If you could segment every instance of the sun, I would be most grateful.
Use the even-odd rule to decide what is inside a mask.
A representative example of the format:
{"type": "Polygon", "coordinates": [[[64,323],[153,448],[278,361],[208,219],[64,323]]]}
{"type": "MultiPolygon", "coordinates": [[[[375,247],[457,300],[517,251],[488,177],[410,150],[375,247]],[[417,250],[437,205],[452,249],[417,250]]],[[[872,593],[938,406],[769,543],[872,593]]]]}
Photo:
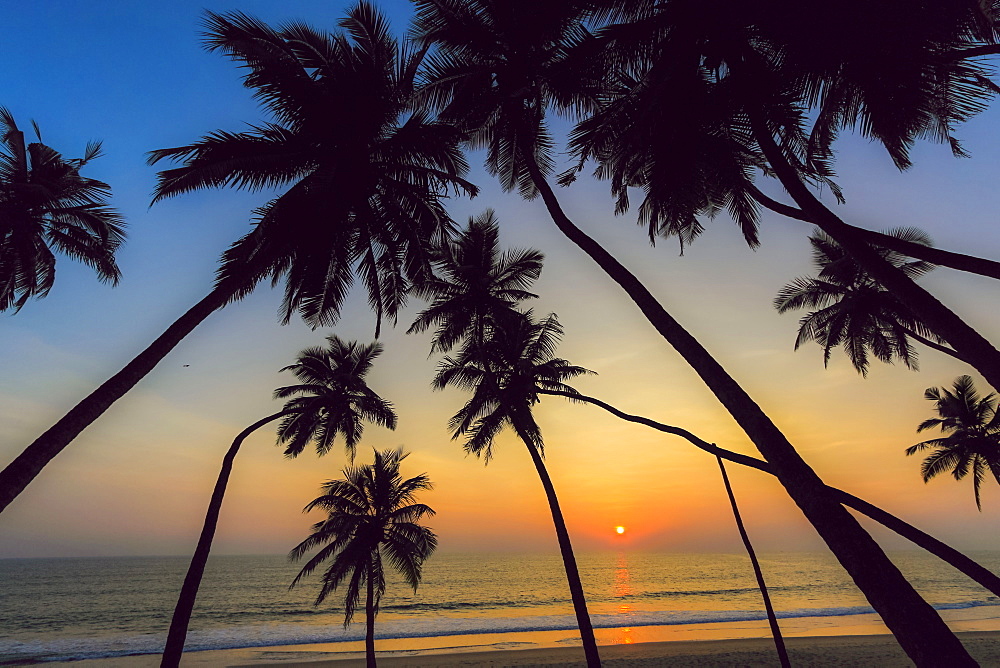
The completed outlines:
{"type": "Polygon", "coordinates": [[[615,528],[615,532],[620,535],[624,534],[626,530],[627,529],[623,526],[616,526],[615,528]]]}

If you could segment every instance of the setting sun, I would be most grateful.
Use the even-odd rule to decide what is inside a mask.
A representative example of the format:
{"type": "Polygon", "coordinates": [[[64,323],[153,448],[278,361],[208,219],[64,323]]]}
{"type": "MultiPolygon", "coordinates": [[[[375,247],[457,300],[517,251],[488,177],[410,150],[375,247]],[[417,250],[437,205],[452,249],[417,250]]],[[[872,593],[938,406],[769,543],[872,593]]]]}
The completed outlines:
{"type": "Polygon", "coordinates": [[[615,528],[615,532],[620,535],[625,533],[625,527],[623,526],[618,526],[616,527],[615,528]]]}

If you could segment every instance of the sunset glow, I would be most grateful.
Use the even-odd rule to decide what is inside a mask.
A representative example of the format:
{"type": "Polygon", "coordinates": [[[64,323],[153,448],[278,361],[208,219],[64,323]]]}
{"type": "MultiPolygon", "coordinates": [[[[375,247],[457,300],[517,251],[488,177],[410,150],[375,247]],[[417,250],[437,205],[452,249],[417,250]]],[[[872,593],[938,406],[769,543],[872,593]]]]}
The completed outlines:
{"type": "MultiPolygon", "coordinates": [[[[0,353],[0,469],[208,291],[222,251],[252,228],[254,210],[279,194],[219,188],[149,205],[157,168],[145,165],[145,151],[186,144],[211,131],[267,121],[233,63],[203,49],[193,29],[207,3],[180,0],[175,3],[127,3],[97,12],[87,3],[63,3],[55,16],[41,3],[13,3],[1,98],[32,142],[31,120],[42,128],[45,142],[75,158],[91,138],[105,140],[106,155],[86,166],[82,174],[111,184],[114,205],[131,224],[122,252],[122,283],[116,288],[96,280],[90,267],[63,261],[52,294],[4,317],[0,353]],[[96,64],[80,57],[74,36],[85,27],[90,44],[101,45],[99,63],[134,63],[103,69],[93,88],[96,64]],[[164,44],[149,50],[135,26],[154,26],[164,44]],[[33,47],[42,26],[51,38],[43,54],[33,47]],[[171,295],[150,307],[149,295],[165,291],[171,295]]],[[[1000,489],[985,483],[982,514],[977,509],[969,479],[922,481],[919,460],[903,451],[924,437],[915,428],[932,415],[925,388],[946,387],[969,366],[938,350],[920,349],[919,374],[899,365],[876,365],[862,378],[838,347],[825,365],[822,347],[811,343],[794,350],[799,313],[777,314],[771,303],[780,286],[811,271],[809,226],[760,210],[760,247],[751,251],[723,212],[681,256],[675,239],[651,246],[635,210],[617,216],[608,181],[594,180],[590,166],[560,196],[585,228],[607,247],[740,383],[822,479],[888,510],[961,550],[995,549],[1000,489]]],[[[345,303],[337,326],[314,331],[297,317],[280,326],[281,291],[263,283],[253,294],[212,314],[118,406],[80,434],[0,517],[0,557],[188,555],[201,527],[222,453],[242,429],[281,408],[271,393],[291,380],[279,370],[331,332],[349,341],[372,342],[376,321],[361,288],[345,303]]],[[[478,198],[449,198],[447,211],[458,226],[491,206],[501,225],[500,248],[534,248],[545,254],[544,269],[524,305],[542,316],[556,312],[565,333],[556,355],[595,373],[574,378],[571,386],[628,414],[672,424],[729,450],[758,457],[755,446],[707,387],[605,274],[557,231],[542,204],[505,191],[476,154],[468,179],[482,189],[478,198]]],[[[731,553],[742,549],[715,460],[685,440],[620,418],[595,406],[546,395],[534,407],[552,479],[576,549],[731,553]],[[611,523],[626,518],[640,529],[611,523]]],[[[385,351],[369,374],[369,385],[399,411],[398,428],[366,427],[357,456],[405,444],[411,474],[426,472],[436,486],[429,498],[443,552],[554,551],[552,522],[533,464],[510,429],[502,431],[488,467],[449,438],[448,421],[467,399],[460,391],[432,392],[437,359],[429,356],[431,332],[404,333],[427,303],[414,296],[400,313],[399,326],[379,332],[385,351]]],[[[838,184],[849,198],[849,220],[876,230],[900,220],[926,231],[940,248],[1000,258],[1000,236],[992,223],[1000,196],[989,185],[1000,175],[999,104],[963,123],[960,139],[973,155],[960,161],[932,142],[919,144],[913,167],[901,173],[881,149],[847,131],[838,139],[838,184]]],[[[340,439],[326,456],[283,460],[273,425],[248,437],[234,468],[212,554],[286,554],[319,518],[300,513],[322,482],[335,477],[349,459],[340,439]]],[[[728,472],[760,552],[827,549],[779,482],[759,471],[733,465],[728,472]]],[[[974,318],[988,340],[1000,341],[1000,327],[983,307],[993,286],[974,276],[941,267],[919,280],[958,313],[974,318]]],[[[333,30],[350,3],[305,1],[294,5],[294,18],[333,30]]],[[[403,34],[414,10],[410,2],[383,4],[394,32],[403,34]]],[[[249,3],[262,21],[277,25],[291,18],[282,5],[249,3]]],[[[909,549],[911,544],[885,533],[890,549],[909,549]]]]}

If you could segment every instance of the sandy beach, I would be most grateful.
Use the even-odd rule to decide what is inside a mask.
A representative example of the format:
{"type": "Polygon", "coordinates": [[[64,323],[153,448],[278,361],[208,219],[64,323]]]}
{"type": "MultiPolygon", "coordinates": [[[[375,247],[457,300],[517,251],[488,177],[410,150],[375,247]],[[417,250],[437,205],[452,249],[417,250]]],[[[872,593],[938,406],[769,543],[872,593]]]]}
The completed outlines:
{"type": "MultiPolygon", "coordinates": [[[[726,667],[778,665],[771,639],[740,639],[734,640],[665,642],[600,647],[603,665],[624,667],[669,666],[679,667],[698,666],[726,667]]],[[[796,667],[824,666],[861,666],[900,667],[913,666],[891,636],[872,636],[791,637],[787,644],[790,659],[796,667]]],[[[493,668],[520,666],[586,667],[581,648],[548,648],[541,649],[416,656],[387,656],[379,659],[379,665],[394,668],[442,667],[493,668]]],[[[969,652],[984,666],[1000,666],[1000,632],[975,632],[960,635],[969,652]]],[[[352,668],[365,665],[364,659],[332,660],[318,660],[282,663],[287,668],[352,668]]],[[[269,664],[244,664],[243,668],[275,664],[269,664]]]]}
{"type": "MultiPolygon", "coordinates": [[[[773,643],[767,638],[722,640],[655,642],[604,646],[600,648],[603,665],[610,667],[706,667],[777,666],[773,643]]],[[[579,647],[549,647],[545,648],[423,654],[416,650],[379,652],[378,665],[390,668],[425,668],[434,667],[493,668],[539,666],[562,667],[585,667],[582,651],[579,647]]],[[[893,638],[887,635],[796,637],[786,639],[791,662],[798,668],[834,666],[877,666],[884,668],[912,666],[893,638]]],[[[273,668],[278,665],[288,668],[353,668],[365,665],[363,657],[345,658],[343,654],[327,651],[321,646],[290,646],[286,647],[199,652],[186,655],[181,665],[187,667],[273,668]]],[[[959,635],[965,645],[982,666],[1000,666],[1000,632],[966,632],[959,635]]],[[[158,665],[159,656],[144,656],[81,662],[49,664],[55,666],[127,668],[145,668],[158,665]]]]}
{"type": "MultiPolygon", "coordinates": [[[[705,624],[596,629],[603,664],[610,667],[685,666],[723,667],[779,665],[765,622],[752,621],[705,624]]],[[[578,636],[569,631],[536,632],[390,639],[377,641],[378,665],[390,668],[492,668],[538,666],[585,667],[578,636]]],[[[797,668],[829,666],[877,666],[881,668],[913,666],[874,613],[841,617],[817,617],[784,620],[782,627],[792,664],[797,668]]],[[[350,642],[212,650],[186,653],[182,662],[184,668],[351,668],[365,666],[363,642],[350,642]]],[[[943,616],[981,666],[1000,666],[1000,634],[996,610],[992,607],[943,611],[943,616]]],[[[53,667],[94,668],[156,668],[160,663],[158,654],[45,664],[53,667]]]]}

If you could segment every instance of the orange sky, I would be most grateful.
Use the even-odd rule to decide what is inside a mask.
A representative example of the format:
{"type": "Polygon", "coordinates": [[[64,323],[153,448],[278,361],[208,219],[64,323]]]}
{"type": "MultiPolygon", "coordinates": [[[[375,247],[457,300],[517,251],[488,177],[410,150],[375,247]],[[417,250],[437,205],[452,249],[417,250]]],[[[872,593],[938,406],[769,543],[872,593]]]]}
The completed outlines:
{"type": "MultiPolygon", "coordinates": [[[[749,251],[724,215],[681,258],[671,241],[652,249],[631,216],[615,217],[605,186],[584,180],[560,193],[569,214],[635,271],[673,314],[697,336],[763,407],[826,481],[874,502],[963,549],[999,548],[1000,492],[987,482],[982,513],[976,511],[970,482],[940,478],[925,486],[919,478],[919,459],[903,457],[903,448],[919,440],[914,427],[931,413],[923,388],[948,384],[967,367],[921,349],[921,373],[875,364],[867,381],[856,374],[839,351],[825,371],[818,346],[792,352],[797,315],[777,316],[769,302],[781,284],[808,271],[807,225],[765,215],[760,251],[749,251]]],[[[188,553],[195,541],[222,454],[242,427],[280,408],[269,395],[290,377],[276,373],[303,347],[320,344],[326,332],[275,324],[279,295],[266,288],[212,316],[132,392],[57,458],[0,518],[0,557],[188,553]]],[[[126,280],[115,290],[63,262],[53,295],[13,316],[0,316],[0,465],[15,457],[21,448],[207,292],[216,255],[245,228],[249,210],[265,196],[213,192],[146,207],[153,173],[136,150],[97,162],[91,175],[112,181],[133,231],[121,258],[126,280]]],[[[617,420],[598,409],[550,398],[538,408],[548,464],[578,549],[737,551],[740,547],[714,458],[675,438],[617,420]]],[[[485,189],[477,200],[452,203],[456,220],[495,207],[506,245],[539,247],[547,256],[535,312],[557,312],[567,332],[559,355],[599,373],[579,380],[576,387],[630,412],[684,427],[724,447],[757,454],[720,405],[607,278],[553,228],[541,204],[502,194],[479,169],[472,178],[485,189]]],[[[424,499],[439,512],[432,522],[444,550],[556,550],[542,490],[523,445],[505,433],[489,466],[465,455],[445,430],[447,419],[465,400],[459,391],[430,392],[429,337],[402,334],[420,303],[414,303],[397,328],[384,335],[386,351],[370,378],[371,386],[398,406],[398,431],[370,428],[358,453],[362,462],[371,458],[368,449],[404,445],[412,452],[403,473],[427,472],[437,488],[424,499]]],[[[838,171],[850,205],[841,208],[847,220],[876,230],[899,224],[922,227],[944,248],[1000,259],[997,110],[993,108],[960,133],[974,157],[957,161],[940,145],[917,148],[914,169],[899,175],[879,148],[854,138],[843,139],[838,171]]],[[[284,461],[267,427],[248,441],[237,462],[215,545],[218,553],[284,553],[304,536],[311,519],[298,512],[345,463],[342,451],[284,461]]],[[[729,470],[749,529],[760,550],[817,549],[822,545],[772,478],[734,466],[729,470]]],[[[137,125],[123,138],[111,127],[101,130],[108,143],[150,149],[192,140],[201,133],[258,119],[231,66],[191,45],[184,57],[211,64],[205,81],[230,81],[214,93],[223,104],[202,115],[198,129],[137,125]]],[[[996,343],[1000,342],[994,282],[938,269],[925,284],[996,343]]],[[[51,144],[84,141],[59,129],[61,107],[31,108],[18,101],[17,118],[39,118],[51,144]]],[[[375,323],[357,294],[336,331],[341,337],[369,340],[375,323]]]]}

